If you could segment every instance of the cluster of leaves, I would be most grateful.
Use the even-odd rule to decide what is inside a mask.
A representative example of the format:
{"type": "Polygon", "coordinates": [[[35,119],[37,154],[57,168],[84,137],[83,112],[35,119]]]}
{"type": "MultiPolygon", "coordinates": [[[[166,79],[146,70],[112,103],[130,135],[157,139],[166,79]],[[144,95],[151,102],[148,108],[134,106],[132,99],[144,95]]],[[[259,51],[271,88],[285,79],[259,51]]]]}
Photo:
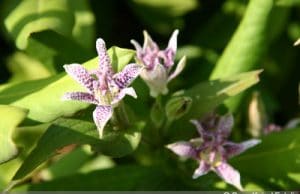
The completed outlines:
{"type": "MultiPolygon", "coordinates": [[[[280,124],[297,115],[297,91],[299,78],[296,63],[297,49],[292,47],[293,41],[300,37],[300,32],[299,15],[295,12],[300,4],[298,0],[252,0],[248,1],[228,0],[221,2],[186,0],[162,1],[134,0],[115,2],[76,0],[4,0],[1,9],[1,17],[5,18],[1,34],[1,40],[7,47],[1,56],[6,67],[2,66],[0,92],[0,189],[41,190],[215,190],[228,188],[215,175],[209,174],[196,180],[190,179],[195,163],[178,161],[174,155],[165,149],[166,144],[179,140],[186,140],[193,137],[195,131],[188,121],[192,118],[198,118],[216,109],[221,112],[228,109],[234,113],[237,119],[233,139],[240,141],[249,137],[246,131],[247,125],[247,105],[252,92],[259,91],[265,104],[269,118],[276,118],[280,124]],[[106,127],[107,135],[100,139],[91,117],[93,108],[83,103],[61,101],[61,96],[68,91],[79,91],[83,89],[63,72],[62,65],[79,61],[87,69],[97,68],[98,62],[94,49],[95,36],[96,32],[110,43],[127,46],[131,38],[137,39],[132,32],[142,32],[141,26],[150,30],[163,39],[175,28],[182,29],[179,41],[178,57],[187,55],[187,66],[182,75],[171,83],[169,95],[162,98],[160,102],[151,99],[146,85],[138,78],[133,85],[138,95],[138,100],[125,99],[125,106],[132,124],[128,129],[115,130],[111,124],[106,127]],[[184,98],[189,104],[185,109],[172,110],[176,103],[184,98]],[[264,70],[261,84],[250,90],[245,90],[259,82],[260,69],[264,70]],[[119,30],[125,35],[120,37],[119,30]]],[[[229,162],[240,171],[246,190],[292,190],[300,187],[300,128],[294,128],[262,137],[262,144],[247,152],[229,162]]],[[[134,58],[135,51],[112,46],[108,51],[115,71],[119,71],[134,58]]],[[[262,111],[258,110],[255,115],[261,115],[262,111]]]]}

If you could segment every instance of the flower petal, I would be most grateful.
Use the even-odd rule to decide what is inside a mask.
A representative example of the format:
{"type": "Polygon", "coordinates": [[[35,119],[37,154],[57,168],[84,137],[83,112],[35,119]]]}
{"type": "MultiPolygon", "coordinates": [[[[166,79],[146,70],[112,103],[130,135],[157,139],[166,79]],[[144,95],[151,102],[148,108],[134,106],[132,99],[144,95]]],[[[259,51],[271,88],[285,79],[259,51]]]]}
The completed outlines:
{"type": "Polygon", "coordinates": [[[125,88],[130,85],[133,80],[140,74],[142,68],[143,67],[134,63],[132,63],[125,66],[122,71],[114,75],[113,78],[115,82],[119,87],[121,89],[125,88]]]}
{"type": "Polygon", "coordinates": [[[82,92],[68,92],[63,95],[62,100],[75,100],[83,102],[91,103],[92,104],[96,104],[97,106],[98,102],[94,97],[93,95],[88,93],[82,92]]]}
{"type": "Polygon", "coordinates": [[[209,138],[210,137],[212,136],[206,131],[205,130],[202,125],[200,121],[196,120],[192,119],[194,120],[190,120],[191,123],[194,124],[194,125],[196,128],[200,136],[205,140],[209,138]]]}
{"type": "Polygon", "coordinates": [[[150,48],[151,50],[155,50],[159,51],[159,48],[157,44],[153,41],[151,37],[145,29],[143,32],[144,38],[143,51],[146,51],[146,48],[150,48]]]}
{"type": "Polygon", "coordinates": [[[109,74],[107,75],[112,76],[113,72],[109,55],[108,55],[105,43],[103,39],[99,38],[98,38],[96,42],[96,48],[98,53],[99,59],[99,70],[105,74],[109,74]]]}
{"type": "Polygon", "coordinates": [[[195,170],[193,176],[192,175],[193,179],[195,179],[208,173],[211,167],[211,166],[203,161],[200,161],[199,167],[195,170]]]}
{"type": "Polygon", "coordinates": [[[88,72],[82,65],[78,64],[71,64],[69,65],[65,65],[63,66],[66,72],[75,80],[83,86],[90,92],[92,93],[93,91],[93,83],[94,79],[92,78],[88,72]]]}
{"type": "Polygon", "coordinates": [[[118,94],[118,95],[115,96],[111,103],[112,105],[116,104],[120,101],[127,95],[129,95],[135,98],[137,98],[136,92],[135,92],[134,88],[130,87],[129,88],[125,88],[121,90],[118,94]]]}
{"type": "Polygon", "coordinates": [[[177,65],[175,70],[168,78],[168,82],[175,78],[176,77],[181,73],[184,68],[186,64],[186,58],[184,55],[184,58],[183,56],[177,65]]]}
{"type": "Polygon", "coordinates": [[[225,182],[234,186],[238,189],[242,191],[243,189],[240,182],[240,176],[239,172],[232,167],[227,163],[226,162],[222,162],[221,164],[214,168],[214,170],[218,176],[220,176],[225,182]]]}
{"type": "Polygon", "coordinates": [[[177,49],[177,38],[179,31],[177,28],[172,34],[170,39],[168,43],[167,49],[173,50],[171,51],[174,53],[176,53],[177,49]]]}
{"type": "Polygon", "coordinates": [[[250,140],[240,143],[226,142],[223,146],[226,152],[225,155],[226,158],[230,158],[234,156],[238,155],[250,148],[255,146],[261,142],[261,140],[257,139],[254,139],[250,140]]]}
{"type": "Polygon", "coordinates": [[[168,93],[167,84],[167,73],[165,68],[160,64],[156,64],[153,70],[142,69],[141,74],[140,74],[142,78],[146,83],[150,89],[150,94],[152,97],[156,97],[160,94],[164,94],[163,95],[168,93]]]}
{"type": "Polygon", "coordinates": [[[179,141],[172,144],[167,145],[166,147],[172,151],[176,154],[180,156],[191,158],[197,158],[197,152],[195,148],[194,148],[190,142],[183,141],[179,141]]]}
{"type": "Polygon", "coordinates": [[[132,43],[135,48],[137,53],[137,57],[139,58],[143,57],[142,56],[141,57],[142,53],[143,50],[141,46],[137,41],[132,39],[130,42],[131,42],[131,45],[132,43]]]}
{"type": "Polygon", "coordinates": [[[228,138],[231,132],[232,126],[233,128],[234,121],[233,116],[231,114],[227,114],[227,115],[220,117],[219,121],[216,127],[218,134],[219,135],[222,137],[219,137],[225,139],[228,138]]]}
{"type": "Polygon", "coordinates": [[[100,139],[102,138],[103,134],[103,130],[106,124],[112,116],[113,112],[113,110],[111,106],[97,106],[93,113],[93,118],[98,130],[100,139]]]}

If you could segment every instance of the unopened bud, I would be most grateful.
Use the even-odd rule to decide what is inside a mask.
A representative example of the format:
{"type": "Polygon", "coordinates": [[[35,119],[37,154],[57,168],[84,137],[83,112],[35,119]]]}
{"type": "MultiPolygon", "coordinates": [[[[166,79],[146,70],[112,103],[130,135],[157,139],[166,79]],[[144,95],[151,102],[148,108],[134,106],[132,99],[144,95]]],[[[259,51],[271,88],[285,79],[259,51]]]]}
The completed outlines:
{"type": "Polygon", "coordinates": [[[180,118],[188,112],[190,108],[192,103],[192,99],[189,97],[184,96],[182,97],[175,97],[168,101],[166,105],[166,114],[168,119],[171,120],[175,120],[180,118]]]}
{"type": "Polygon", "coordinates": [[[257,137],[261,135],[262,133],[263,128],[266,126],[267,122],[267,116],[264,105],[260,96],[258,92],[254,92],[251,99],[248,110],[248,120],[249,122],[248,131],[253,137],[257,137]]]}

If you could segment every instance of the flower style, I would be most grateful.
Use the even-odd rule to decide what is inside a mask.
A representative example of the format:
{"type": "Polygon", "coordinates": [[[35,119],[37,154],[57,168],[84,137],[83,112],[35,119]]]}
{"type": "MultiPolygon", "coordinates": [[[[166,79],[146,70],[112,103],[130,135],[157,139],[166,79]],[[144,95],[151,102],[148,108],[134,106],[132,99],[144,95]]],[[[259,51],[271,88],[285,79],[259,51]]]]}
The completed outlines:
{"type": "Polygon", "coordinates": [[[195,179],[201,176],[206,174],[210,171],[213,171],[226,182],[234,186],[239,190],[243,190],[240,181],[240,173],[227,163],[228,159],[239,154],[252,147],[260,143],[260,140],[254,139],[250,140],[240,143],[234,143],[227,140],[231,132],[231,129],[233,125],[233,117],[230,115],[226,115],[221,117],[215,115],[207,117],[205,120],[200,121],[196,120],[190,120],[196,126],[197,130],[201,137],[200,138],[192,139],[189,141],[180,141],[169,145],[166,147],[175,153],[180,156],[196,159],[199,163],[199,167],[194,171],[193,178],[195,179]]]}
{"type": "Polygon", "coordinates": [[[134,40],[131,40],[131,42],[134,46],[137,52],[136,59],[137,63],[142,64],[145,68],[141,72],[141,77],[146,83],[150,89],[150,94],[153,98],[163,93],[163,95],[168,93],[167,84],[179,74],[184,69],[186,62],[186,56],[182,57],[177,66],[175,70],[172,73],[171,70],[174,65],[174,60],[177,49],[177,38],[179,31],[175,30],[172,35],[169,41],[167,48],[164,50],[160,50],[158,46],[152,39],[148,33],[144,30],[144,43],[142,48],[140,44],[134,40]]]}
{"type": "Polygon", "coordinates": [[[139,65],[132,63],[125,66],[121,72],[114,73],[109,56],[106,49],[105,43],[103,39],[99,38],[96,42],[96,47],[99,57],[99,67],[96,69],[89,72],[80,64],[63,65],[67,73],[87,90],[87,92],[66,92],[62,98],[64,100],[75,100],[89,103],[97,105],[93,113],[93,119],[97,127],[99,134],[100,138],[102,138],[104,128],[106,124],[113,114],[113,108],[117,105],[119,101],[123,99],[125,95],[129,95],[135,98],[137,97],[135,91],[132,87],[128,87],[131,83],[139,74],[142,67],[139,65]]]}

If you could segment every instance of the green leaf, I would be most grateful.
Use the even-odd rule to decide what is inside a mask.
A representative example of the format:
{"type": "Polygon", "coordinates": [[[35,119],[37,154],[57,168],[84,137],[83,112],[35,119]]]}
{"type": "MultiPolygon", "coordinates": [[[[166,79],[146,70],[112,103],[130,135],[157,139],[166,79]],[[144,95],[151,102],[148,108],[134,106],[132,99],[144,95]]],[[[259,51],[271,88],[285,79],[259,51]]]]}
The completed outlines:
{"type": "Polygon", "coordinates": [[[125,49],[114,46],[112,47],[111,47],[109,51],[109,55],[112,61],[112,66],[115,72],[120,72],[129,62],[134,57],[135,53],[135,51],[130,49],[125,49]]]}
{"type": "Polygon", "coordinates": [[[138,145],[141,137],[140,130],[144,127],[144,123],[137,123],[131,126],[128,129],[112,130],[106,127],[103,139],[99,139],[95,124],[91,122],[73,119],[58,119],[50,126],[40,139],[36,146],[33,150],[28,156],[14,177],[14,180],[22,178],[32,171],[44,162],[54,156],[61,153],[66,146],[73,145],[80,145],[87,144],[91,145],[93,150],[114,157],[120,157],[128,154],[132,152],[138,145]]]}
{"type": "Polygon", "coordinates": [[[10,82],[19,82],[24,81],[37,79],[41,79],[47,77],[51,75],[49,71],[38,61],[29,56],[22,52],[17,52],[12,56],[10,57],[8,63],[8,67],[11,73],[12,73],[12,77],[10,78],[10,82]]]}
{"type": "Polygon", "coordinates": [[[249,4],[244,17],[235,33],[226,48],[215,67],[210,77],[212,79],[216,79],[233,75],[243,72],[251,70],[257,67],[259,61],[262,55],[266,49],[268,45],[268,26],[269,18],[271,11],[273,7],[273,0],[250,0],[249,4]]]}
{"type": "Polygon", "coordinates": [[[130,4],[132,7],[134,12],[139,16],[138,18],[142,20],[146,24],[150,27],[155,29],[158,33],[169,33],[176,28],[182,25],[183,20],[180,17],[192,10],[196,9],[199,3],[195,0],[178,0],[166,1],[154,0],[150,1],[146,0],[130,0],[130,4]]]}
{"type": "Polygon", "coordinates": [[[71,36],[74,23],[74,17],[72,13],[68,8],[68,0],[24,0],[15,8],[5,20],[5,25],[7,29],[16,41],[17,48],[24,49],[27,47],[29,36],[34,33],[39,32],[50,29],[56,32],[65,36],[71,36]]]}
{"type": "MultiPolygon", "coordinates": [[[[22,107],[29,110],[28,118],[36,121],[47,122],[52,121],[57,118],[61,116],[67,116],[71,115],[80,110],[87,107],[88,104],[79,102],[71,101],[62,101],[61,98],[65,92],[76,91],[83,91],[84,89],[69,76],[65,74],[61,74],[45,79],[26,82],[6,87],[6,88],[0,91],[0,102],[5,104],[9,103],[15,106],[22,107]]],[[[113,66],[120,69],[126,65],[132,58],[135,53],[131,50],[127,49],[123,49],[116,47],[114,47],[108,51],[111,57],[113,66]]],[[[93,58],[82,65],[88,69],[92,69],[97,68],[98,64],[98,58],[93,58]]]]}
{"type": "Polygon", "coordinates": [[[171,177],[166,175],[161,168],[155,167],[146,167],[135,165],[128,166],[118,166],[114,168],[102,170],[95,171],[87,174],[78,174],[47,182],[39,184],[32,184],[29,190],[62,190],[83,191],[87,190],[94,191],[137,191],[149,190],[153,191],[166,190],[187,190],[187,187],[176,177],[171,177]]]}
{"type": "Polygon", "coordinates": [[[258,183],[262,183],[270,185],[277,190],[295,190],[299,188],[300,184],[300,167],[299,163],[300,157],[300,127],[295,129],[287,129],[280,132],[274,133],[269,135],[262,138],[262,143],[253,148],[242,155],[233,159],[231,163],[240,171],[241,177],[245,176],[250,177],[258,183]]]}
{"type": "Polygon", "coordinates": [[[74,40],[78,42],[83,48],[90,49],[88,50],[94,49],[95,29],[95,19],[93,14],[90,8],[88,0],[71,0],[73,1],[69,1],[71,9],[72,9],[75,17],[75,24],[72,33],[74,40]]]}
{"type": "Polygon", "coordinates": [[[178,92],[170,101],[175,98],[175,100],[179,96],[185,96],[191,98],[192,100],[191,108],[184,117],[188,119],[193,118],[198,118],[211,111],[219,105],[225,100],[230,97],[234,96],[250,87],[259,81],[258,75],[262,71],[260,70],[255,71],[244,73],[238,75],[206,82],[200,83],[188,90],[182,92],[178,92]]]}
{"type": "Polygon", "coordinates": [[[2,118],[0,124],[0,132],[1,130],[0,137],[0,145],[1,149],[0,154],[0,164],[5,162],[11,159],[17,155],[18,151],[12,139],[13,130],[17,127],[17,125],[21,123],[22,120],[26,117],[27,111],[23,109],[16,107],[5,105],[0,105],[0,117],[2,118]]]}
{"type": "Polygon", "coordinates": [[[300,4],[300,0],[275,0],[276,5],[281,6],[299,6],[300,4]]]}
{"type": "Polygon", "coordinates": [[[62,65],[75,60],[81,62],[85,61],[91,57],[93,53],[94,47],[93,43],[95,38],[94,19],[93,13],[90,10],[88,0],[75,0],[71,1],[67,0],[53,0],[49,1],[45,0],[26,0],[20,2],[15,9],[11,9],[11,14],[5,19],[5,25],[9,34],[15,41],[18,48],[23,49],[30,55],[41,62],[50,72],[55,73],[63,70],[62,65]]]}

